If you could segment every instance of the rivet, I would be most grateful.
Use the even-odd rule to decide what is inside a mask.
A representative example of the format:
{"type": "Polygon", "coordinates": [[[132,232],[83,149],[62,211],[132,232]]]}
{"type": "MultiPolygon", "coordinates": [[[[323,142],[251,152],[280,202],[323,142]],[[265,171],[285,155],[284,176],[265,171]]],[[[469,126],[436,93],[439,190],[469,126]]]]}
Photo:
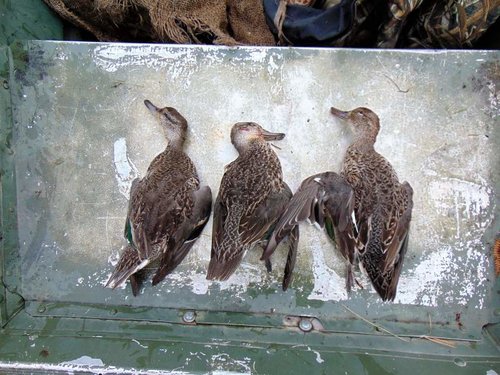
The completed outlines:
{"type": "Polygon", "coordinates": [[[455,358],[454,361],[455,365],[459,366],[460,367],[465,367],[467,365],[466,361],[461,358],[455,358]]]}
{"type": "Polygon", "coordinates": [[[299,322],[299,328],[304,332],[308,332],[312,330],[313,328],[313,326],[310,320],[302,318],[299,322]]]}
{"type": "Polygon", "coordinates": [[[115,315],[119,312],[118,311],[117,309],[113,309],[109,311],[110,315],[115,315]]]}
{"type": "Polygon", "coordinates": [[[196,316],[195,312],[193,311],[187,311],[183,314],[183,318],[182,318],[185,323],[191,323],[195,322],[196,316]]]}
{"type": "Polygon", "coordinates": [[[496,316],[500,316],[500,308],[496,308],[494,311],[494,315],[496,316]]]}
{"type": "Polygon", "coordinates": [[[39,313],[44,313],[46,311],[46,307],[44,305],[40,305],[37,310],[39,313]]]}

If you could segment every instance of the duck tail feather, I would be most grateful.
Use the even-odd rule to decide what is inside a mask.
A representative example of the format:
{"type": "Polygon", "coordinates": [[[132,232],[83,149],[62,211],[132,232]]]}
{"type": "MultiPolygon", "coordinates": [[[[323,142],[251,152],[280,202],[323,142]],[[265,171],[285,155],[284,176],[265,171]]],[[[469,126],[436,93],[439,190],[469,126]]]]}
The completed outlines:
{"type": "Polygon", "coordinates": [[[241,262],[243,257],[243,253],[241,253],[236,255],[232,258],[226,261],[222,260],[218,260],[217,257],[213,256],[210,261],[207,274],[207,280],[215,280],[224,281],[228,279],[235,271],[241,262]]]}
{"type": "Polygon", "coordinates": [[[121,285],[132,275],[143,268],[149,263],[149,259],[141,260],[136,250],[132,246],[128,245],[123,252],[112,274],[106,283],[106,287],[113,289],[121,285]]]}

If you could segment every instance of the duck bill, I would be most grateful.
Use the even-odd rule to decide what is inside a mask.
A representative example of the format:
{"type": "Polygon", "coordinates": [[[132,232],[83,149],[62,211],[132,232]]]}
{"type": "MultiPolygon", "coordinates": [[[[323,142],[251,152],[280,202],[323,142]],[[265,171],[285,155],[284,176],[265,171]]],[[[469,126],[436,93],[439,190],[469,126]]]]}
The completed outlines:
{"type": "Polygon", "coordinates": [[[347,111],[342,111],[332,106],[330,110],[333,115],[341,119],[347,119],[349,112],[347,111]]]}
{"type": "Polygon", "coordinates": [[[148,100],[145,100],[144,103],[147,108],[148,108],[151,113],[156,114],[161,110],[148,100]]]}
{"type": "Polygon", "coordinates": [[[263,129],[262,131],[262,135],[265,141],[271,141],[282,140],[285,136],[285,134],[283,133],[275,133],[267,131],[268,130],[263,129]]]}

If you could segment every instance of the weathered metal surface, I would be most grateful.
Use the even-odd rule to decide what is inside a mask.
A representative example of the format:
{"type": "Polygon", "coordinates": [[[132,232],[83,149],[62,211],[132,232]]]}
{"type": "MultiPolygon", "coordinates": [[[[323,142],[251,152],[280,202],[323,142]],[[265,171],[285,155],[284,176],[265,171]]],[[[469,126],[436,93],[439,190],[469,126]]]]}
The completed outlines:
{"type": "Polygon", "coordinates": [[[341,304],[372,318],[403,320],[449,322],[458,312],[469,334],[475,335],[486,320],[493,275],[489,246],[496,231],[491,227],[497,207],[493,184],[498,183],[498,159],[494,151],[498,146],[498,52],[410,52],[291,49],[191,47],[174,46],[41,43],[32,42],[14,50],[14,108],[18,222],[22,279],[21,294],[27,299],[212,310],[317,315],[326,320],[352,316],[341,304]],[[196,164],[203,181],[211,186],[215,194],[225,166],[237,155],[229,141],[229,129],[235,121],[250,120],[288,135],[278,146],[285,179],[294,190],[305,176],[327,170],[337,170],[350,135],[348,129],[329,115],[330,105],[348,109],[361,105],[370,107],[380,115],[382,129],[375,147],[393,163],[402,180],[409,180],[415,191],[415,203],[408,257],[403,270],[395,304],[381,304],[366,278],[361,278],[365,289],[355,291],[348,297],[344,289],[344,269],[340,257],[321,232],[312,227],[303,226],[293,288],[284,294],[279,287],[285,256],[278,250],[273,274],[268,275],[259,260],[260,250],[247,255],[240,269],[228,282],[206,282],[205,273],[210,253],[210,224],[183,264],[157,288],[147,287],[141,297],[131,298],[129,290],[112,291],[102,288],[125,241],[121,237],[131,179],[143,175],[150,161],[165,145],[161,130],[142,103],[147,98],[158,104],[174,106],[190,121],[188,152],[196,164]]]}
{"type": "MultiPolygon", "coordinates": [[[[277,367],[265,364],[269,355],[295,370],[299,361],[317,366],[318,373],[337,364],[346,372],[403,370],[426,357],[425,366],[498,372],[497,349],[487,344],[481,330],[484,324],[498,321],[498,301],[491,257],[492,242],[499,231],[498,214],[499,165],[498,160],[500,109],[498,99],[500,53],[475,51],[422,52],[213,47],[27,42],[12,46],[10,81],[5,89],[12,97],[13,123],[5,110],[2,128],[2,203],[3,289],[2,322],[12,319],[4,331],[6,340],[0,339],[0,360],[18,361],[19,371],[28,371],[35,361],[52,363],[49,372],[95,365],[88,371],[101,372],[137,368],[270,373],[277,367]],[[382,129],[375,147],[393,163],[401,179],[410,181],[416,194],[409,249],[395,303],[381,303],[365,277],[360,277],[365,289],[345,293],[342,258],[321,232],[312,226],[303,226],[294,282],[285,294],[280,288],[285,253],[278,248],[272,274],[267,274],[259,259],[260,251],[249,253],[237,273],[225,283],[204,280],[210,254],[211,221],[183,264],[161,284],[133,298],[129,289],[112,291],[103,287],[124,244],[122,236],[130,182],[144,174],[151,159],[166,146],[161,130],[142,103],[146,98],[158,105],[175,106],[190,122],[188,153],[197,165],[202,182],[210,185],[215,195],[225,167],[236,155],[229,141],[229,130],[235,121],[257,121],[269,130],[285,132],[287,137],[277,144],[285,179],[294,190],[305,176],[328,170],[338,171],[350,134],[348,129],[329,115],[330,105],[346,109],[367,105],[380,115],[382,129]],[[82,344],[66,348],[61,339],[78,334],[82,344]],[[424,335],[464,340],[440,343],[417,337],[424,335]],[[23,312],[11,318],[20,307],[20,294],[26,302],[23,312]],[[102,345],[116,345],[108,355],[102,345]]],[[[498,329],[490,327],[489,333],[494,340],[498,329]]],[[[0,369],[15,366],[5,362],[0,369]]]]}

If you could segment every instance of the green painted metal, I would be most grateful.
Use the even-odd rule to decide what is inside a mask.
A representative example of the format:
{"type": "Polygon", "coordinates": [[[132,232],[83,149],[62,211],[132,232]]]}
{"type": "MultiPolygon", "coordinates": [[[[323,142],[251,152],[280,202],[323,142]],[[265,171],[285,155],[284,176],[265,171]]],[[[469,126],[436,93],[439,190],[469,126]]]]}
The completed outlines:
{"type": "Polygon", "coordinates": [[[57,40],[63,39],[63,30],[61,20],[40,0],[0,0],[0,45],[8,45],[17,40],[30,40],[34,39],[57,40]]]}
{"type": "MultiPolygon", "coordinates": [[[[0,49],[1,78],[4,83],[0,96],[1,208],[1,299],[0,370],[28,372],[37,367],[48,372],[77,370],[98,373],[153,369],[195,373],[215,371],[254,373],[416,373],[437,372],[458,374],[500,372],[499,329],[499,280],[490,269],[485,271],[490,279],[481,281],[487,289],[482,309],[474,307],[479,297],[472,297],[469,304],[417,305],[380,303],[375,295],[366,291],[358,291],[349,298],[336,301],[322,301],[308,298],[314,285],[311,275],[299,273],[290,292],[281,293],[276,275],[269,276],[263,284],[253,283],[235,298],[232,290],[213,284],[207,293],[197,293],[178,282],[147,289],[139,298],[131,299],[129,290],[109,291],[100,284],[110,272],[106,254],[90,258],[70,243],[56,243],[68,222],[82,222],[82,228],[99,228],[93,224],[100,208],[82,216],[54,219],[54,205],[61,204],[53,195],[57,184],[77,187],[76,191],[59,191],[61,199],[86,198],[89,188],[94,196],[110,195],[107,207],[118,219],[111,232],[113,246],[120,246],[123,221],[120,216],[127,203],[114,184],[113,169],[109,169],[103,183],[92,185],[95,174],[88,170],[112,167],[112,145],[118,137],[132,138],[137,121],[131,113],[138,95],[150,87],[163,58],[174,55],[191,62],[191,69],[208,57],[243,68],[251,60],[252,50],[207,48],[30,42],[18,42],[0,49]],[[301,317],[313,321],[314,331],[305,334],[297,327],[301,317]],[[156,56],[135,60],[140,49],[156,52],[156,56]],[[195,323],[185,324],[182,316],[188,311],[195,311],[195,323]],[[98,139],[104,147],[103,165],[93,154],[102,155],[98,139]],[[96,55],[109,70],[95,67],[96,55]],[[113,70],[118,63],[124,63],[126,67],[113,70]],[[76,185],[66,184],[72,178],[78,180],[76,185]],[[116,108],[117,97],[124,105],[116,108]]],[[[460,67],[479,59],[498,65],[498,56],[493,53],[472,54],[453,52],[436,59],[424,54],[417,56],[440,65],[453,64],[460,67]]],[[[392,63],[401,57],[391,52],[339,51],[335,57],[339,61],[356,57],[392,63]]],[[[325,59],[324,51],[258,50],[263,53],[292,62],[309,58],[325,59]]],[[[485,232],[483,245],[490,248],[499,228],[497,210],[491,225],[485,232]]],[[[472,79],[467,75],[476,68],[463,68],[454,75],[462,80],[472,79]]],[[[490,137],[498,137],[498,118],[493,117],[490,137]]],[[[169,75],[159,75],[156,79],[175,84],[169,75]]],[[[166,91],[159,81],[157,90],[172,96],[176,91],[166,91]]],[[[407,263],[407,268],[418,267],[416,256],[407,263]]],[[[410,64],[415,58],[402,52],[402,59],[410,64]]],[[[493,172],[492,183],[498,188],[498,172],[493,172]]],[[[147,164],[149,156],[135,162],[147,164]]],[[[140,144],[135,152],[145,152],[140,144]]],[[[470,95],[479,97],[471,87],[470,95]]],[[[178,272],[187,272],[185,264],[178,272]]]]}

